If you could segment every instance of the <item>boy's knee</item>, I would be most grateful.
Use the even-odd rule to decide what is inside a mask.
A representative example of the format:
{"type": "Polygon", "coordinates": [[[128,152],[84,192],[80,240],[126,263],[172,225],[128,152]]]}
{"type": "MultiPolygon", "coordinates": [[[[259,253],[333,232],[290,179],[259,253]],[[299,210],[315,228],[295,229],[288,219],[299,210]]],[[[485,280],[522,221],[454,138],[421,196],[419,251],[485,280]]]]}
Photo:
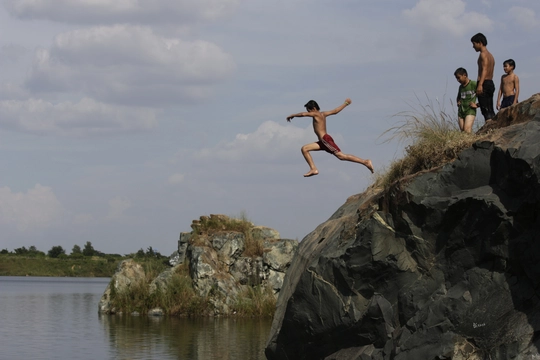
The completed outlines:
{"type": "Polygon", "coordinates": [[[346,160],[346,155],[340,152],[333,154],[340,160],[346,160]]]}

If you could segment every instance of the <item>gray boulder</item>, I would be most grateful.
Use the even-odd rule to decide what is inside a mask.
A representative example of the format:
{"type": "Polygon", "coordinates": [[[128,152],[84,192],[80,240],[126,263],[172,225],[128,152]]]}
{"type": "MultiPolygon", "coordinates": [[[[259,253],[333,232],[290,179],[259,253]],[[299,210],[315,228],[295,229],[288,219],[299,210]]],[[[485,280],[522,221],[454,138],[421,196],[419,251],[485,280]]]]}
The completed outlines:
{"type": "Polygon", "coordinates": [[[112,276],[111,280],[103,294],[99,302],[98,307],[99,312],[106,314],[115,313],[116,309],[112,305],[110,301],[112,291],[117,293],[126,291],[131,286],[145,280],[145,273],[142,266],[131,259],[127,259],[119,263],[116,273],[112,276]]]}

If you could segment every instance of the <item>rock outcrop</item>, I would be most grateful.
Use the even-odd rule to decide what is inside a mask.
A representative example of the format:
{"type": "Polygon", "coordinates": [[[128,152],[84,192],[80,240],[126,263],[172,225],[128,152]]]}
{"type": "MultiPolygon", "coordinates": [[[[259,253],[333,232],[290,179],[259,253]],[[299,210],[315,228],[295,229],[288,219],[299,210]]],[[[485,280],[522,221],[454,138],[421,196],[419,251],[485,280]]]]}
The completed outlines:
{"type": "Polygon", "coordinates": [[[540,93],[522,103],[500,112],[493,123],[480,130],[487,133],[487,138],[461,153],[456,160],[442,167],[399,181],[386,190],[369,188],[365,193],[351,197],[331,217],[303,239],[287,273],[279,297],[266,354],[269,360],[304,359],[434,359],[540,359],[540,133],[540,93]]]}
{"type": "Polygon", "coordinates": [[[291,262],[298,245],[297,240],[280,239],[280,235],[276,230],[261,226],[251,226],[247,234],[241,231],[221,230],[217,229],[211,232],[203,230],[207,221],[224,222],[230,221],[223,215],[210,215],[210,218],[203,217],[192,224],[193,231],[189,233],[181,233],[178,245],[178,254],[184,248],[194,286],[200,297],[206,297],[210,295],[215,314],[229,314],[231,305],[250,287],[259,285],[272,288],[276,297],[281,289],[285,273],[291,262]],[[253,244],[253,239],[260,239],[262,254],[245,254],[246,248],[253,244]],[[196,235],[197,241],[191,238],[196,235]]]}
{"type": "MultiPolygon", "coordinates": [[[[298,246],[298,240],[280,239],[280,234],[276,230],[262,226],[256,226],[244,220],[238,221],[223,215],[203,216],[192,223],[192,231],[180,233],[178,248],[169,259],[171,267],[160,274],[148,284],[150,294],[159,289],[166,289],[177,268],[187,262],[193,287],[201,298],[207,298],[213,306],[213,315],[231,315],[231,305],[237,304],[250,287],[259,286],[271,289],[276,298],[282,286],[284,277],[298,246]]],[[[132,260],[126,260],[121,263],[100,301],[99,308],[100,313],[114,313],[118,311],[111,304],[111,293],[126,291],[132,284],[148,281],[141,266],[132,260]]],[[[151,310],[152,315],[162,315],[164,310],[157,308],[151,310]]]]}

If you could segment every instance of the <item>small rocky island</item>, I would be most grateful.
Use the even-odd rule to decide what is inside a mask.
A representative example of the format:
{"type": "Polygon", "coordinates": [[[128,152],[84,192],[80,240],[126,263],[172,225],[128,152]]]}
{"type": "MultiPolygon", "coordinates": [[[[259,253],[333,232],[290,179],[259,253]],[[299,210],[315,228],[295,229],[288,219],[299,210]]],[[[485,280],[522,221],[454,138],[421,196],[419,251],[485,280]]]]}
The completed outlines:
{"type": "Polygon", "coordinates": [[[398,180],[386,188],[370,187],[362,194],[351,196],[331,217],[303,239],[288,271],[278,301],[266,354],[269,360],[331,359],[350,360],[431,360],[540,359],[540,93],[529,99],[499,112],[494,121],[478,130],[486,136],[459,154],[458,158],[442,166],[398,180]]]}
{"type": "MultiPolygon", "coordinates": [[[[249,300],[254,290],[270,298],[273,313],[276,299],[282,286],[284,277],[298,246],[297,240],[281,239],[278,231],[264,226],[257,226],[246,220],[236,219],[223,215],[211,215],[192,221],[192,232],[181,232],[178,242],[178,250],[174,252],[169,261],[171,267],[153,279],[146,279],[147,275],[143,267],[133,260],[126,260],[120,263],[118,269],[104,293],[99,304],[99,312],[105,314],[122,313],[134,308],[127,304],[122,308],[122,301],[115,301],[123,294],[131,293],[128,297],[138,297],[142,294],[150,299],[176,297],[179,302],[183,300],[182,291],[190,290],[194,292],[200,302],[207,304],[199,315],[229,315],[237,313],[237,307],[249,300]],[[186,275],[175,280],[183,269],[186,275]],[[186,283],[186,278],[188,283],[181,286],[177,285],[179,281],[186,283]],[[179,290],[172,291],[173,282],[179,290]]],[[[158,306],[147,310],[149,315],[166,315],[169,311],[158,306]]],[[[129,311],[137,315],[141,311],[129,311]]]]}

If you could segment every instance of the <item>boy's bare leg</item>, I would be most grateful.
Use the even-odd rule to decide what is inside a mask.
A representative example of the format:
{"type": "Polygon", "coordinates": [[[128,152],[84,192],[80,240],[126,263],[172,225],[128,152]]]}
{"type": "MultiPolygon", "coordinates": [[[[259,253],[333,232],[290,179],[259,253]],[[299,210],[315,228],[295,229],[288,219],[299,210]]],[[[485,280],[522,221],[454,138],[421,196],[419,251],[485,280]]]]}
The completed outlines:
{"type": "Polygon", "coordinates": [[[465,120],[463,118],[459,118],[458,121],[458,123],[460,131],[464,131],[464,124],[465,120]]]}
{"type": "Polygon", "coordinates": [[[468,133],[471,133],[472,131],[472,127],[475,119],[475,115],[467,115],[464,120],[463,128],[462,131],[464,131],[468,133]]]}
{"type": "Polygon", "coordinates": [[[308,173],[304,174],[304,177],[308,177],[316,175],[319,173],[313,161],[312,157],[309,152],[312,151],[317,151],[321,150],[320,146],[316,143],[312,143],[310,144],[304,145],[301,150],[304,157],[310,168],[310,170],[308,173]]]}
{"type": "Polygon", "coordinates": [[[338,152],[334,154],[338,159],[345,161],[349,161],[361,164],[367,167],[371,172],[372,173],[374,173],[374,169],[371,160],[367,159],[362,159],[353,155],[349,154],[345,154],[341,152],[338,152]]]}

